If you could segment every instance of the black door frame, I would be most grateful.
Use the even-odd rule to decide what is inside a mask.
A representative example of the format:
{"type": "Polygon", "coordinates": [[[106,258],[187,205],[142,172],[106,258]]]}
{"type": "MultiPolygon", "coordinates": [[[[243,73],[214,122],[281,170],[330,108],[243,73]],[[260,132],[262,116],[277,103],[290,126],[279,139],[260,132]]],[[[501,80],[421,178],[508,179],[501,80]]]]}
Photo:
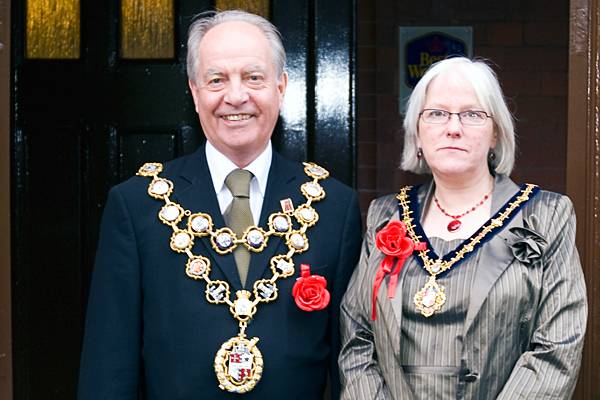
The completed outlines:
{"type": "Polygon", "coordinates": [[[11,220],[10,195],[11,191],[10,180],[11,107],[11,1],[0,2],[0,399],[12,399],[12,363],[11,284],[11,220]]]}

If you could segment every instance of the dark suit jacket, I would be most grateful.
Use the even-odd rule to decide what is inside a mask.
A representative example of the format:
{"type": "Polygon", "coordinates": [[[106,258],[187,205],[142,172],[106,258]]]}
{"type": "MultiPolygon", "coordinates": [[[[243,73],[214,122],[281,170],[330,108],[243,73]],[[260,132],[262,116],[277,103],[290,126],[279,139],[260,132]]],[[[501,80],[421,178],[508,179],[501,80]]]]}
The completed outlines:
{"type": "MultiPolygon", "coordinates": [[[[304,312],[297,307],[291,294],[295,277],[278,280],[279,296],[276,301],[260,305],[247,330],[248,337],[258,337],[265,365],[262,379],[250,393],[241,396],[220,390],[213,368],[214,357],[223,342],[238,334],[238,325],[226,306],[209,304],[205,297],[205,281],[193,281],[185,275],[186,254],[177,254],[168,247],[172,229],[158,220],[158,213],[164,202],[153,199],[146,193],[150,178],[134,177],[111,189],[104,213],[90,295],[82,355],[78,396],[80,400],[137,399],[140,387],[149,399],[230,399],[240,397],[246,399],[322,399],[329,370],[332,378],[332,398],[338,398],[339,382],[336,358],[339,350],[339,304],[360,252],[361,224],[356,193],[331,177],[321,182],[327,193],[326,198],[313,204],[320,216],[316,225],[308,229],[309,250],[294,257],[298,277],[301,263],[310,263],[312,273],[326,277],[332,301],[324,311],[304,312]]],[[[203,146],[196,153],[167,163],[161,175],[173,181],[175,190],[170,198],[193,212],[205,212],[211,215],[217,229],[225,225],[213,188],[203,146]]],[[[289,161],[274,152],[259,225],[266,229],[268,215],[280,209],[280,199],[291,198],[296,206],[306,202],[299,189],[301,184],[309,180],[301,164],[289,161]]],[[[207,238],[197,239],[193,252],[209,257],[212,265],[211,278],[229,281],[232,293],[242,288],[232,254],[219,256],[211,249],[207,238]]],[[[287,248],[281,238],[272,236],[266,249],[261,253],[253,253],[248,278],[248,288],[257,279],[270,277],[269,260],[273,255],[284,253],[287,248]]]]}

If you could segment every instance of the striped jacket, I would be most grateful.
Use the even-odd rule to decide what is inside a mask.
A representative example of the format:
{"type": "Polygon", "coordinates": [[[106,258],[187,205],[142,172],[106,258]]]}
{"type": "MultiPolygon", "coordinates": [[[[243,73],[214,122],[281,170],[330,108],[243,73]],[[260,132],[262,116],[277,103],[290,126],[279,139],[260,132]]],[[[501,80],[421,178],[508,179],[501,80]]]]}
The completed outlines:
{"type": "MultiPolygon", "coordinates": [[[[572,395],[580,367],[587,315],[587,305],[585,283],[575,242],[575,217],[571,201],[565,196],[546,191],[539,191],[500,232],[479,248],[479,263],[471,289],[469,305],[464,323],[461,358],[456,378],[456,391],[458,399],[567,399],[572,395]],[[514,226],[529,229],[545,240],[540,262],[530,263],[517,260],[509,244],[516,242],[514,226]]],[[[393,300],[387,297],[387,278],[378,292],[376,321],[371,321],[371,298],[376,271],[384,256],[374,245],[376,232],[393,219],[400,219],[398,203],[393,194],[374,200],[369,209],[361,257],[341,306],[342,349],[339,359],[343,387],[341,399],[419,399],[422,394],[412,392],[405,378],[405,372],[400,363],[402,347],[401,333],[402,321],[402,273],[393,300]]],[[[492,213],[496,213],[519,189],[508,177],[498,175],[495,180],[492,202],[492,213]]],[[[418,199],[420,205],[428,205],[433,193],[433,182],[419,188],[418,199]]],[[[403,270],[419,267],[413,255],[407,260],[403,270]]],[[[423,348],[433,348],[436,343],[422,343],[423,348]]],[[[428,393],[437,393],[435,387],[428,393]]]]}

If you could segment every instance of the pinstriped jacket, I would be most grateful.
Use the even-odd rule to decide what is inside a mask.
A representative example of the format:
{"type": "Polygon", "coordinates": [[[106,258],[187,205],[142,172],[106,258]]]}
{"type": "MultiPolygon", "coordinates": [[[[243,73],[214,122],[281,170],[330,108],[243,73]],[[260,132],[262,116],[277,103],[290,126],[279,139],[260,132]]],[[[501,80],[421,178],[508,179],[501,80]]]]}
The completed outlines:
{"type": "MultiPolygon", "coordinates": [[[[587,303],[584,279],[575,242],[575,218],[572,204],[566,196],[541,190],[534,198],[530,200],[504,228],[477,250],[480,254],[464,323],[461,358],[456,381],[456,391],[458,399],[566,399],[572,395],[580,366],[587,315],[587,303]],[[514,243],[518,241],[517,231],[538,235],[545,240],[539,262],[531,262],[514,254],[514,243]]],[[[387,278],[377,294],[377,320],[371,321],[371,295],[376,272],[384,256],[374,245],[375,233],[393,219],[400,219],[398,203],[393,194],[374,200],[369,209],[366,233],[359,262],[341,305],[342,350],[339,359],[343,387],[341,399],[407,399],[420,398],[409,386],[400,363],[402,348],[401,332],[402,322],[402,273],[393,299],[387,298],[387,278]]],[[[492,213],[497,212],[519,189],[508,177],[498,175],[495,180],[492,202],[492,213]]],[[[421,210],[427,209],[435,185],[431,182],[420,187],[417,195],[421,210]]],[[[402,271],[420,267],[413,255],[406,262],[402,271]]],[[[422,343],[427,349],[436,344],[422,343]]]]}

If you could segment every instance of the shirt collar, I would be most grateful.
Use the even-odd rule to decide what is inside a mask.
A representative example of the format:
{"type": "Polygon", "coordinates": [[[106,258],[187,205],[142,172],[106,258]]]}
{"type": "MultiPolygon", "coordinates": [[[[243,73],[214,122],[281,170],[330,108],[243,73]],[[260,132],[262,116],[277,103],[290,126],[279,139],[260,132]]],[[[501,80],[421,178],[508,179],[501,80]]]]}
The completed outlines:
{"type": "MultiPolygon", "coordinates": [[[[233,162],[220,152],[208,141],[206,141],[205,152],[208,165],[214,188],[216,193],[220,193],[223,189],[225,184],[225,180],[231,171],[238,168],[233,162]]],[[[256,180],[262,197],[264,197],[267,183],[268,175],[272,159],[272,146],[270,140],[262,153],[248,165],[244,169],[251,172],[256,180]]]]}

